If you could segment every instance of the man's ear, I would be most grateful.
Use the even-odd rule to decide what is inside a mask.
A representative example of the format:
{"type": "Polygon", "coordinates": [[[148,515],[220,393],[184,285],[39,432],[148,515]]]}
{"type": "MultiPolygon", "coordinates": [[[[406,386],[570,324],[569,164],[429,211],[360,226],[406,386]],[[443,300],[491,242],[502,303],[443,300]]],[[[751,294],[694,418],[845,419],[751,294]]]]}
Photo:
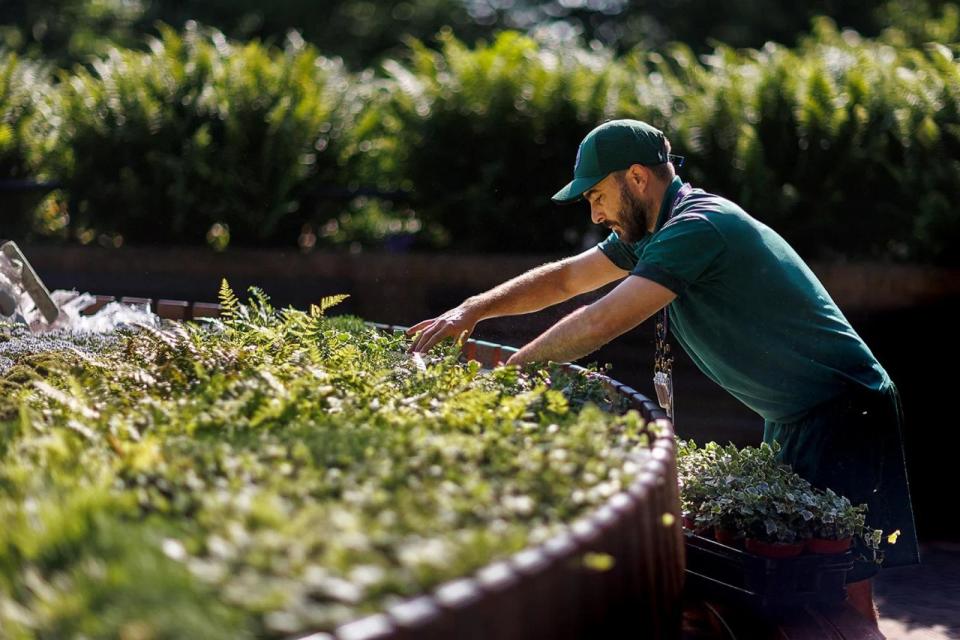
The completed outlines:
{"type": "Polygon", "coordinates": [[[642,165],[638,164],[632,164],[627,170],[625,178],[635,186],[641,193],[646,190],[650,177],[650,173],[648,169],[642,165]]]}

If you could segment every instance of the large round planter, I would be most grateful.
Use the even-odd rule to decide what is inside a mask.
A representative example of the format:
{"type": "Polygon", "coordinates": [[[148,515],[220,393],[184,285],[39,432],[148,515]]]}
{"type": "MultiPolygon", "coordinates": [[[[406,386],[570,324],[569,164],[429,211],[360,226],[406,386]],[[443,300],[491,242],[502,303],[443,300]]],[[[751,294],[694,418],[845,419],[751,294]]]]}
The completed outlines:
{"type": "MultiPolygon", "coordinates": [[[[635,390],[605,376],[599,377],[610,393],[621,398],[628,409],[636,409],[652,429],[650,460],[632,484],[595,511],[569,524],[556,537],[448,583],[383,611],[340,627],[333,636],[341,640],[476,638],[558,638],[609,637],[624,630],[624,624],[636,637],[670,637],[678,634],[685,564],[676,472],[676,457],[673,426],[660,407],[635,390]],[[586,554],[609,555],[613,562],[609,570],[598,570],[583,561],[586,554]]],[[[148,306],[163,319],[180,320],[219,316],[217,304],[125,297],[120,301],[148,306]]],[[[464,345],[464,356],[489,367],[506,360],[517,349],[472,339],[464,345]]],[[[98,295],[97,302],[84,312],[90,314],[114,299],[98,295]]],[[[383,331],[402,331],[405,327],[371,323],[383,331]]],[[[575,365],[566,365],[573,370],[584,371],[575,365]]]]}

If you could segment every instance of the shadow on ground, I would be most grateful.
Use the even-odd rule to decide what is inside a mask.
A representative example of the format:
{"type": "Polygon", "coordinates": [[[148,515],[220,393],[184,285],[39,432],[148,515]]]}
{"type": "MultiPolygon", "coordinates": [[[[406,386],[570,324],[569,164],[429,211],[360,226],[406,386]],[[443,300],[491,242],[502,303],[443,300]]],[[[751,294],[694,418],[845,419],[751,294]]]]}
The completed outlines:
{"type": "Polygon", "coordinates": [[[926,543],[921,546],[922,564],[918,567],[897,568],[884,570],[877,578],[875,585],[876,600],[881,616],[881,631],[891,640],[933,640],[960,639],[960,543],[926,543]]]}

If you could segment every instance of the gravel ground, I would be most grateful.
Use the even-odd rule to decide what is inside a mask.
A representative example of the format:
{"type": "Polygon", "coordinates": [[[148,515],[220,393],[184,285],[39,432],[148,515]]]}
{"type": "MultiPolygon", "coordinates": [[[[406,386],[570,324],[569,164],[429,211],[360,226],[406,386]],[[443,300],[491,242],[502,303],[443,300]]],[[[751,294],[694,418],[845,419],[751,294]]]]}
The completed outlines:
{"type": "Polygon", "coordinates": [[[960,640],[960,543],[935,542],[921,545],[921,566],[885,570],[877,577],[875,585],[875,597],[881,616],[880,630],[891,640],[960,640]]]}

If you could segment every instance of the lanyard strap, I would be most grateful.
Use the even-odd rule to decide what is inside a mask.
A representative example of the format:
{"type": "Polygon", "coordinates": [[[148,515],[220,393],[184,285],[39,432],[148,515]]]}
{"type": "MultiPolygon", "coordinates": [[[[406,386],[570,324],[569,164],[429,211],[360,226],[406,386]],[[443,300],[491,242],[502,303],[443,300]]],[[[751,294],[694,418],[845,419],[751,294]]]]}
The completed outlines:
{"type": "MultiPolygon", "coordinates": [[[[672,368],[673,358],[669,341],[669,327],[668,304],[659,311],[656,327],[655,356],[655,373],[663,373],[670,377],[672,376],[672,368]]],[[[666,215],[665,224],[673,218],[677,206],[681,200],[691,193],[693,187],[688,183],[684,183],[678,192],[666,215]]]]}

